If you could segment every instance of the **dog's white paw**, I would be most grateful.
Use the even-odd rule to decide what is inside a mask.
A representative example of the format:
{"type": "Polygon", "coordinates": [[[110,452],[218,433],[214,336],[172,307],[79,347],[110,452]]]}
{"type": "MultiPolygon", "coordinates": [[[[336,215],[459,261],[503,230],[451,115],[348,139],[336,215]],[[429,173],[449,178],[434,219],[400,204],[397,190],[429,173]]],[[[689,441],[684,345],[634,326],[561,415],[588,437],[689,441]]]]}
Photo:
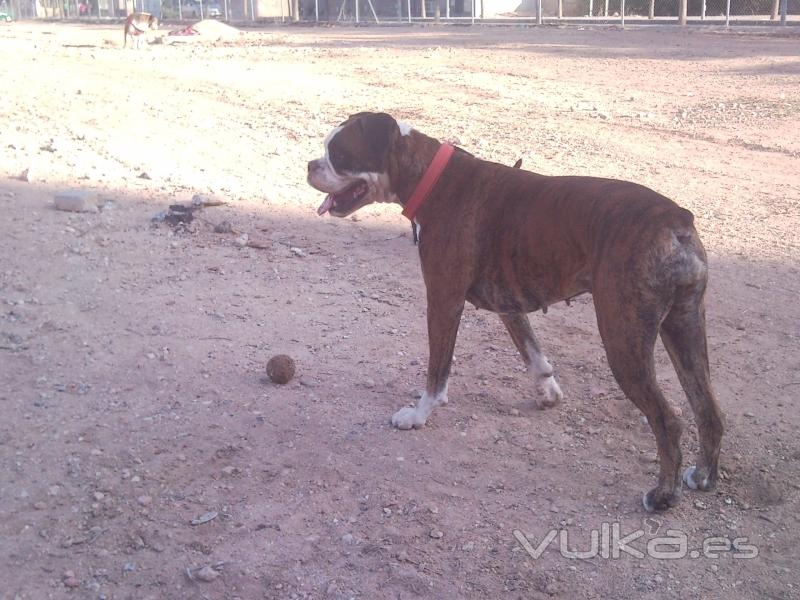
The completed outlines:
{"type": "Polygon", "coordinates": [[[691,466],[684,471],[683,476],[683,480],[686,485],[691,489],[697,490],[698,486],[696,482],[695,482],[693,478],[696,471],[696,466],[691,466]]]}
{"type": "Polygon", "coordinates": [[[541,409],[549,408],[558,405],[563,399],[563,394],[558,384],[552,375],[542,380],[541,385],[541,396],[535,400],[536,408],[541,409]]]}
{"type": "Polygon", "coordinates": [[[401,430],[408,430],[414,428],[420,428],[425,424],[426,418],[422,417],[418,410],[413,407],[404,407],[394,414],[391,420],[393,426],[401,430]]]}
{"type": "Polygon", "coordinates": [[[684,482],[690,489],[695,490],[707,491],[713,487],[708,477],[699,477],[697,466],[691,466],[685,470],[682,477],[684,482]]]}

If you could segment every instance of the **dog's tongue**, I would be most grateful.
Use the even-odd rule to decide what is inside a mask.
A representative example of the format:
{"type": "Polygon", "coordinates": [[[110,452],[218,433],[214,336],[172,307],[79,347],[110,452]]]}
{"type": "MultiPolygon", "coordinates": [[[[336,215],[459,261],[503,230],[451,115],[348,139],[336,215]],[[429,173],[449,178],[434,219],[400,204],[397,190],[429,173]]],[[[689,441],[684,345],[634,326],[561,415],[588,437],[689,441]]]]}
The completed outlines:
{"type": "Polygon", "coordinates": [[[330,210],[334,203],[334,199],[332,194],[328,194],[325,198],[323,202],[319,207],[317,213],[321,216],[330,210]]]}

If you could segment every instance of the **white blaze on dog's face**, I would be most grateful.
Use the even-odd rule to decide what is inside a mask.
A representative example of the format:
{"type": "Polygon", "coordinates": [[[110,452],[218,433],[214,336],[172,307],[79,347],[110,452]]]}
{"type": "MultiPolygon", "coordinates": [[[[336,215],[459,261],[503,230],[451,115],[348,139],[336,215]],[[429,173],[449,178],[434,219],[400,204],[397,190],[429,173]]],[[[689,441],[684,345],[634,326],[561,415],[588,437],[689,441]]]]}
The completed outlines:
{"type": "Polygon", "coordinates": [[[390,116],[383,113],[360,113],[352,116],[338,127],[334,128],[325,140],[325,154],[320,158],[309,162],[307,181],[312,187],[328,194],[318,210],[319,216],[328,212],[333,216],[344,217],[373,202],[397,202],[398,198],[391,189],[388,172],[390,148],[402,134],[399,124],[390,116]]]}

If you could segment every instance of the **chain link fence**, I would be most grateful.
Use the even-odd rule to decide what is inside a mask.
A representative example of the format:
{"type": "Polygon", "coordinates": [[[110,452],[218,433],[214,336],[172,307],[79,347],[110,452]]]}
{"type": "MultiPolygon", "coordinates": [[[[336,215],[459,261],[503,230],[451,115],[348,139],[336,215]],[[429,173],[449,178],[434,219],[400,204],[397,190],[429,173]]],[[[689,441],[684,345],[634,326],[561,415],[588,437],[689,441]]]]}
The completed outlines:
{"type": "MultiPolygon", "coordinates": [[[[542,0],[541,16],[543,20],[562,19],[617,19],[621,21],[623,17],[631,24],[640,22],[644,19],[652,21],[679,20],[683,4],[687,21],[696,23],[707,21],[748,21],[752,22],[767,21],[777,22],[781,20],[782,12],[781,0],[686,0],[685,4],[678,0],[542,0]]],[[[786,5],[786,18],[795,18],[800,25],[800,0],[787,0],[786,5]]]]}
{"type": "Polygon", "coordinates": [[[442,22],[573,23],[619,23],[632,25],[665,23],[696,24],[759,25],[777,24],[800,25],[800,0],[0,0],[0,12],[14,19],[48,18],[79,19],[119,19],[134,11],[148,12],[168,20],[195,20],[211,18],[234,22],[286,20],[320,22],[389,23],[438,21],[442,22]]]}
{"type": "Polygon", "coordinates": [[[39,18],[72,19],[121,19],[133,12],[147,12],[155,15],[162,19],[181,20],[198,20],[206,18],[241,21],[250,18],[255,13],[253,0],[92,0],[0,0],[0,13],[8,14],[14,20],[39,18]]]}

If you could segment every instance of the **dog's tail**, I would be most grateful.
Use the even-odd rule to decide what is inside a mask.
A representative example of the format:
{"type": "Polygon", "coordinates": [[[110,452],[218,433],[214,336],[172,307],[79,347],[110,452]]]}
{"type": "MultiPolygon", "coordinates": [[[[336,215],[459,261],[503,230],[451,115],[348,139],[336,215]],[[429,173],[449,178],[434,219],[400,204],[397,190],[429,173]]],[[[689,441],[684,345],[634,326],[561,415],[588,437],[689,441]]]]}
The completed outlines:
{"type": "Polygon", "coordinates": [[[522,163],[522,159],[521,158],[517,160],[513,166],[513,168],[517,169],[521,168],[522,163]]]}

